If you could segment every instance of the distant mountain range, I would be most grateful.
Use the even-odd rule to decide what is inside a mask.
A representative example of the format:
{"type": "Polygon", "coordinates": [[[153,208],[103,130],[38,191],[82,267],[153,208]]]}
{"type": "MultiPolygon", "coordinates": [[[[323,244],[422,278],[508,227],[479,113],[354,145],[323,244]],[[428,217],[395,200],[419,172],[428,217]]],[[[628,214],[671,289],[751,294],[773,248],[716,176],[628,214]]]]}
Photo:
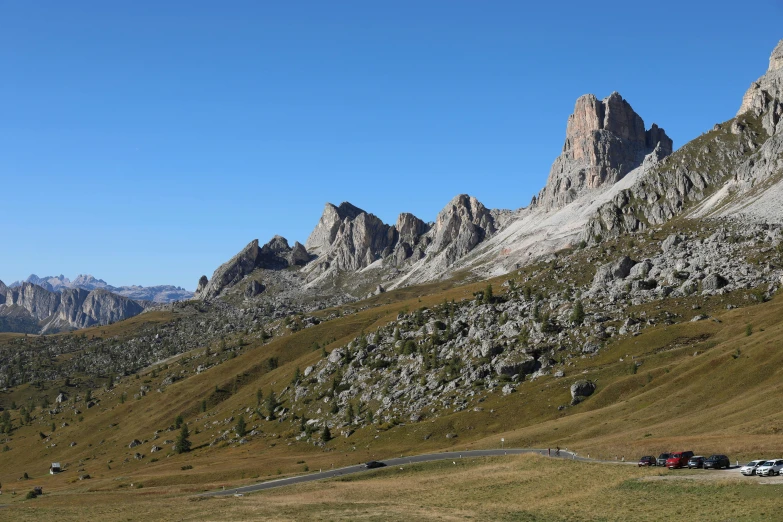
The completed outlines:
{"type": "Polygon", "coordinates": [[[17,281],[9,285],[10,289],[19,287],[26,283],[37,285],[51,292],[60,292],[64,289],[82,289],[90,291],[100,289],[139,301],[148,301],[156,303],[167,303],[190,299],[194,294],[182,288],[169,285],[161,285],[146,287],[136,285],[116,287],[109,284],[105,281],[90,275],[79,275],[72,281],[63,275],[39,277],[33,273],[24,281],[17,281]]]}

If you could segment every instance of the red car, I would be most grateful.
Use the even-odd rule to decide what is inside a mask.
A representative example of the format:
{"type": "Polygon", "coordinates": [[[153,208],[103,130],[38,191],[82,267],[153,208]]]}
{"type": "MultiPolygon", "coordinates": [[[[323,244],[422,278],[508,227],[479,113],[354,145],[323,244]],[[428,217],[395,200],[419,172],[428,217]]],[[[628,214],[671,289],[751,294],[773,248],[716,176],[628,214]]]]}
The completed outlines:
{"type": "Polygon", "coordinates": [[[647,466],[655,466],[656,464],[656,459],[652,456],[644,456],[642,457],[641,457],[638,463],[639,468],[640,467],[647,466]]]}
{"type": "Polygon", "coordinates": [[[695,455],[692,451],[685,451],[683,452],[677,452],[671,453],[669,457],[666,462],[666,467],[670,469],[681,468],[687,467],[689,459],[695,455]]]}

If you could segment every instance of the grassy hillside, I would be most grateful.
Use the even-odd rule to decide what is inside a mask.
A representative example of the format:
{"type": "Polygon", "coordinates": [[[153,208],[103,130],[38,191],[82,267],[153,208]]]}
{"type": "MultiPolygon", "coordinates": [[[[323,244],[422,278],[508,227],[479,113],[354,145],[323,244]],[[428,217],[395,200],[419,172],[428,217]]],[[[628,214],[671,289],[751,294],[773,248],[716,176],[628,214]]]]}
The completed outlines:
{"type": "MultiPolygon", "coordinates": [[[[300,427],[296,419],[268,422],[256,415],[257,391],[281,393],[297,368],[303,368],[323,355],[312,347],[317,341],[329,350],[394,319],[399,310],[466,298],[486,283],[453,288],[433,286],[377,296],[352,308],[359,311],[262,343],[254,341],[210,369],[197,375],[195,368],[210,358],[200,351],[187,353],[135,376],[124,377],[113,389],[93,392],[97,405],[89,409],[79,402],[52,420],[46,411],[35,410],[31,424],[19,427],[16,410],[10,413],[15,426],[0,453],[0,479],[4,492],[24,493],[39,484],[60,503],[85,504],[97,491],[121,502],[136,502],[140,493],[177,495],[396,455],[450,448],[497,447],[501,436],[511,446],[565,447],[596,458],[633,457],[681,448],[703,453],[727,452],[732,460],[777,455],[783,445],[783,413],[778,406],[783,396],[783,326],[779,320],[783,311],[783,301],[778,297],[769,302],[726,311],[725,302],[743,302],[743,295],[726,296],[701,303],[714,319],[659,326],[608,345],[597,356],[581,358],[561,379],[547,376],[520,384],[517,394],[492,394],[477,412],[473,409],[418,423],[360,429],[348,438],[338,437],[321,448],[295,439],[300,427]],[[225,431],[233,428],[240,413],[258,433],[245,444],[208,444],[225,431]],[[176,439],[175,416],[183,414],[191,429],[194,451],[177,456],[164,441],[176,439]],[[578,406],[558,410],[570,400],[569,385],[584,376],[597,382],[598,392],[578,406]],[[52,460],[65,464],[67,472],[52,477],[46,473],[52,460]],[[165,376],[184,371],[185,378],[165,387],[162,382],[165,376]],[[127,447],[134,438],[144,443],[136,449],[127,447]],[[145,455],[140,461],[132,457],[137,451],[145,455]],[[277,368],[268,365],[271,358],[277,358],[277,368]],[[134,398],[143,385],[149,391],[134,398]],[[153,443],[163,450],[150,454],[153,443]],[[83,474],[90,474],[90,480],[77,480],[83,474]]],[[[2,500],[37,507],[18,494],[2,500]]],[[[689,308],[690,302],[666,302],[668,308],[689,308]]],[[[129,321],[106,328],[131,328],[129,321]]],[[[291,407],[290,398],[280,395],[284,406],[291,407]]],[[[12,390],[20,398],[31,390],[12,390]]]]}

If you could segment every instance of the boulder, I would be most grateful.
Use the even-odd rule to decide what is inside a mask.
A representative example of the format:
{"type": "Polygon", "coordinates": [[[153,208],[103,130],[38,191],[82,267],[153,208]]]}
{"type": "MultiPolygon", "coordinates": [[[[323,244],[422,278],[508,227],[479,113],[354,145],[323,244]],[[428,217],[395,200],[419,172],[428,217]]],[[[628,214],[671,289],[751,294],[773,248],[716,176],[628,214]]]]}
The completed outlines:
{"type": "Polygon", "coordinates": [[[614,262],[602,266],[597,270],[593,280],[593,288],[596,289],[601,288],[611,281],[628,277],[632,268],[637,263],[626,256],[623,257],[614,262]]]}
{"type": "Polygon", "coordinates": [[[633,279],[645,279],[648,275],[653,266],[650,260],[644,260],[634,265],[633,265],[629,272],[629,277],[633,279]]]}
{"type": "Polygon", "coordinates": [[[668,253],[669,252],[682,242],[682,238],[676,234],[672,234],[665,239],[661,244],[661,248],[664,253],[668,253]]]}
{"type": "Polygon", "coordinates": [[[254,297],[260,294],[265,290],[265,286],[256,280],[252,280],[247,286],[244,293],[245,297],[249,299],[254,297]]]}
{"type": "Polygon", "coordinates": [[[572,399],[576,399],[578,397],[584,398],[589,396],[593,394],[597,386],[593,382],[586,380],[582,379],[577,381],[571,385],[570,390],[572,399]]]}
{"type": "Polygon", "coordinates": [[[729,282],[725,278],[718,274],[713,273],[705,277],[702,281],[702,292],[712,292],[720,289],[726,286],[729,282]]]}

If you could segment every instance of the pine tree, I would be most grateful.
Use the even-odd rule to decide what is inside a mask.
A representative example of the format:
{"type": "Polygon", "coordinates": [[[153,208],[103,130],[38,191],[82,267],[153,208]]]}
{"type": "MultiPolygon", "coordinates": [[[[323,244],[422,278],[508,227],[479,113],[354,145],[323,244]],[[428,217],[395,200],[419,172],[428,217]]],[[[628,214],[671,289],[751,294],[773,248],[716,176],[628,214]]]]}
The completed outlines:
{"type": "Polygon", "coordinates": [[[247,432],[246,429],[246,423],[243,416],[240,416],[237,422],[237,424],[235,430],[238,437],[244,437],[247,432]]]}
{"type": "Polygon", "coordinates": [[[179,429],[184,423],[184,420],[182,415],[178,415],[175,419],[175,429],[179,429]]]}
{"type": "Polygon", "coordinates": [[[323,428],[321,435],[321,438],[324,443],[328,442],[332,437],[329,429],[328,426],[324,426],[324,430],[323,428]]]}
{"type": "Polygon", "coordinates": [[[576,301],[573,308],[570,319],[574,323],[580,326],[583,322],[585,317],[585,312],[581,301],[576,301]]]}
{"type": "Polygon", "coordinates": [[[483,304],[491,304],[493,301],[493,294],[492,285],[488,284],[485,289],[484,291],[483,298],[483,304]]]}
{"type": "Polygon", "coordinates": [[[256,393],[257,405],[257,407],[259,407],[263,398],[263,393],[261,389],[258,389],[256,393]]]}
{"type": "Polygon", "coordinates": [[[274,391],[270,391],[270,393],[266,400],[266,408],[268,412],[268,417],[274,417],[274,411],[278,406],[278,402],[274,393],[274,391]]]}
{"type": "Polygon", "coordinates": [[[192,444],[189,438],[189,432],[187,424],[183,423],[181,427],[180,433],[175,443],[175,452],[179,454],[189,452],[192,444]]]}

